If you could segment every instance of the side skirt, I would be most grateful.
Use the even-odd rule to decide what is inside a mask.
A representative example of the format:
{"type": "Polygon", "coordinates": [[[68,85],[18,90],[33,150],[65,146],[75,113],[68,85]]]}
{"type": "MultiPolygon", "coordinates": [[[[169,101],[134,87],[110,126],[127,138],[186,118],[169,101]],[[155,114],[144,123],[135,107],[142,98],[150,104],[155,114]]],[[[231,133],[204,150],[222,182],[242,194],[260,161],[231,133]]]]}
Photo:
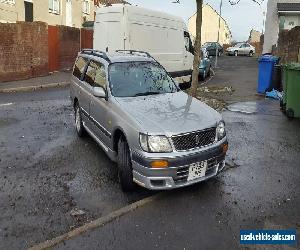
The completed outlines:
{"type": "Polygon", "coordinates": [[[84,121],[83,124],[83,125],[85,129],[88,133],[97,143],[106,153],[111,160],[115,162],[116,162],[116,152],[113,151],[102,142],[86,125],[84,121]]]}

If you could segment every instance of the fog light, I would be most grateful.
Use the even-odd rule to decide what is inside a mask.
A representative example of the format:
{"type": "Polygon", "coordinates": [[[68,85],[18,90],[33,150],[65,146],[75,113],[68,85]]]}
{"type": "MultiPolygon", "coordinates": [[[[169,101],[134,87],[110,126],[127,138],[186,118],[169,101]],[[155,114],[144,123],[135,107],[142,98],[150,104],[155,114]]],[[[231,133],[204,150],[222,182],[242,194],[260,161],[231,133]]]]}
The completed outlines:
{"type": "Polygon", "coordinates": [[[158,161],[152,161],[151,163],[151,167],[154,168],[164,168],[168,167],[168,161],[160,160],[156,160],[158,161]]]}
{"type": "Polygon", "coordinates": [[[165,186],[165,180],[151,180],[151,185],[154,186],[158,187],[165,186]]]}
{"type": "Polygon", "coordinates": [[[225,154],[228,150],[228,144],[227,143],[223,145],[223,153],[225,154]]]}

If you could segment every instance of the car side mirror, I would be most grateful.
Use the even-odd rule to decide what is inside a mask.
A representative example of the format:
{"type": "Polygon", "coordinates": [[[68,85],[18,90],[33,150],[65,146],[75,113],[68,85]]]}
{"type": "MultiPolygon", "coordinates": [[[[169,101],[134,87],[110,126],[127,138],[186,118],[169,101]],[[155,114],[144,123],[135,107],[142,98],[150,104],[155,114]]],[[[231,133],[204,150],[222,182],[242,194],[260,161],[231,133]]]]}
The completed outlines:
{"type": "Polygon", "coordinates": [[[104,98],[106,97],[106,93],[104,89],[105,88],[99,87],[94,87],[93,90],[93,94],[95,97],[104,98]]]}

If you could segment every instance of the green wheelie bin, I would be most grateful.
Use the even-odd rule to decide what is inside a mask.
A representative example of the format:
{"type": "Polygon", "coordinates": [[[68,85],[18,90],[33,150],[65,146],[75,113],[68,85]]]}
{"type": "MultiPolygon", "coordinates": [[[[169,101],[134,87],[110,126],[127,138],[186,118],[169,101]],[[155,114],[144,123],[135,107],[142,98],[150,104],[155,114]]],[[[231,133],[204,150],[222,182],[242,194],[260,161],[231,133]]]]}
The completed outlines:
{"type": "Polygon", "coordinates": [[[300,118],[300,64],[298,63],[293,63],[295,64],[290,64],[286,66],[286,70],[287,76],[285,85],[286,91],[285,96],[286,94],[285,100],[286,98],[286,115],[290,118],[300,118]]]}
{"type": "Polygon", "coordinates": [[[280,106],[284,114],[285,112],[286,114],[286,103],[287,91],[288,75],[288,66],[290,65],[283,65],[282,68],[282,73],[283,89],[283,96],[281,101],[280,102],[280,106]]]}

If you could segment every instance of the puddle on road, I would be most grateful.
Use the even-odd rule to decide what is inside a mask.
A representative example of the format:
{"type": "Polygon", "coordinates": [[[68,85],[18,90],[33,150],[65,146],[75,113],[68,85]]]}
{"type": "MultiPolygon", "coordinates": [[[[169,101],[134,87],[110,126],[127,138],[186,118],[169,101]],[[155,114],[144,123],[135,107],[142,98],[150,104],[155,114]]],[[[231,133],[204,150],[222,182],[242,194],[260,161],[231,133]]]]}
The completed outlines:
{"type": "Polygon", "coordinates": [[[257,102],[239,102],[241,103],[236,103],[228,106],[227,109],[232,112],[238,112],[248,114],[253,114],[258,112],[258,107],[257,102]]]}

